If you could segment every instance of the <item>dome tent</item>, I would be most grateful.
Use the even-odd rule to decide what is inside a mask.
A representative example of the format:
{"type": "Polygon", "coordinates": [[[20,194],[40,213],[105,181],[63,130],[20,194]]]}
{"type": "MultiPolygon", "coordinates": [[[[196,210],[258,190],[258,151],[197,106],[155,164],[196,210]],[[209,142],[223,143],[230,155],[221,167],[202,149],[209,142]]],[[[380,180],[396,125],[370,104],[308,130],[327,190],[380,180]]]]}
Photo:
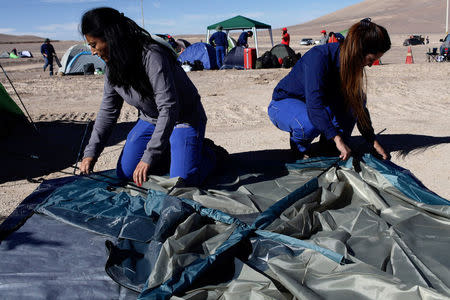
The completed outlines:
{"type": "Polygon", "coordinates": [[[104,71],[106,64],[101,58],[96,55],[92,55],[89,46],[85,44],[76,44],[69,48],[64,54],[61,60],[61,67],[59,68],[59,72],[67,75],[82,74],[84,70],[84,65],[92,63],[95,69],[99,68],[104,71]]]}
{"type": "Polygon", "coordinates": [[[212,46],[206,43],[199,42],[193,44],[185,49],[179,56],[178,59],[181,63],[189,62],[190,64],[194,64],[195,61],[198,60],[202,62],[204,69],[218,69],[215,50],[212,46]]]}
{"type": "Polygon", "coordinates": [[[244,47],[242,46],[235,46],[237,47],[232,48],[224,58],[223,64],[221,68],[222,69],[238,69],[243,70],[244,68],[244,47]]]}

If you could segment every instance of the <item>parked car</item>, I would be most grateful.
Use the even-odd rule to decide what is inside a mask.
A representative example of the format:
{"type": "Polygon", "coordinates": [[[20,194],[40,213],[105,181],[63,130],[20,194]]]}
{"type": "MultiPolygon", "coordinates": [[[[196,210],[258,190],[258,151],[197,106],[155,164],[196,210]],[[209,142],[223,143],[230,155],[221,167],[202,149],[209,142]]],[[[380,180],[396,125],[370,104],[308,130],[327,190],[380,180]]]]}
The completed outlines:
{"type": "Polygon", "coordinates": [[[440,47],[440,55],[444,56],[444,59],[449,60],[450,60],[450,34],[446,34],[448,35],[443,39],[440,39],[440,42],[442,42],[442,44],[440,47]]]}
{"type": "Polygon", "coordinates": [[[311,38],[304,38],[300,41],[300,45],[312,45],[314,44],[314,40],[311,38]]]}
{"type": "Polygon", "coordinates": [[[403,42],[403,46],[417,45],[424,44],[425,44],[424,39],[425,38],[420,35],[411,35],[410,37],[403,42]]]}

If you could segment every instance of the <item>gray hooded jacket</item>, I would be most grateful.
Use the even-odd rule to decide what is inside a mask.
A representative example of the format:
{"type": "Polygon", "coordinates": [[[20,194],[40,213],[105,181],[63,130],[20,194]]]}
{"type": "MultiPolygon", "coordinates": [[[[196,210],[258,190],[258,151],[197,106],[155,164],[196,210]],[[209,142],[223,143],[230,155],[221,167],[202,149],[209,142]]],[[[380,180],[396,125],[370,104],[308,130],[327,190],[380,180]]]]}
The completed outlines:
{"type": "Polygon", "coordinates": [[[148,97],[141,99],[141,95],[131,87],[128,93],[123,88],[111,85],[108,79],[108,70],[106,70],[103,99],[99,110],[89,142],[84,151],[84,157],[91,157],[98,158],[104,147],[119,116],[124,101],[138,109],[140,119],[156,125],[154,132],[145,150],[141,161],[151,164],[159,158],[169,145],[169,139],[175,124],[187,123],[195,127],[200,124],[206,123],[206,115],[196,88],[185,72],[159,44],[151,44],[144,49],[143,61],[153,92],[153,97],[148,97]]]}

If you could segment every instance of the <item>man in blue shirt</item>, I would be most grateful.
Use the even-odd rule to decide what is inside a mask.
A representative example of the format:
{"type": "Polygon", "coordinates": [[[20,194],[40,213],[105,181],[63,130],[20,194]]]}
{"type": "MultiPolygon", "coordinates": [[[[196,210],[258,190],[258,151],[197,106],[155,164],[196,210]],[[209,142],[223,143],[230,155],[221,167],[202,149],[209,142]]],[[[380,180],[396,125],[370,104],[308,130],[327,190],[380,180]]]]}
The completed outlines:
{"type": "Polygon", "coordinates": [[[49,39],[47,38],[44,43],[44,44],[41,45],[41,49],[40,50],[42,54],[44,57],[44,67],[43,65],[44,73],[46,69],[48,65],[49,66],[50,76],[54,75],[53,74],[53,56],[55,53],[54,47],[51,44],[49,39]]]}
{"type": "Polygon", "coordinates": [[[228,45],[227,34],[222,31],[223,27],[219,25],[216,29],[217,31],[210,37],[209,42],[210,44],[214,46],[215,45],[216,52],[216,56],[217,64],[219,68],[222,66],[224,57],[226,53],[227,45],[228,45]]]}
{"type": "Polygon", "coordinates": [[[244,46],[242,47],[248,48],[248,37],[252,37],[253,36],[253,32],[251,31],[245,31],[240,34],[240,35],[237,42],[237,46],[244,46]]]}

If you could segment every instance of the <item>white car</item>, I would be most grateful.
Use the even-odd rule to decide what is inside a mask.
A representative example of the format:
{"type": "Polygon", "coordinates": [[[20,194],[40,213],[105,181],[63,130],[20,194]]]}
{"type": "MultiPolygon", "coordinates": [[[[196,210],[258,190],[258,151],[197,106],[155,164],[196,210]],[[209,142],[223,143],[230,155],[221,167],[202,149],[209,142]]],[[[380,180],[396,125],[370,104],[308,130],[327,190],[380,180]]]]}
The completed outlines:
{"type": "Polygon", "coordinates": [[[300,41],[300,45],[314,45],[315,42],[314,41],[312,38],[304,38],[300,41]]]}

